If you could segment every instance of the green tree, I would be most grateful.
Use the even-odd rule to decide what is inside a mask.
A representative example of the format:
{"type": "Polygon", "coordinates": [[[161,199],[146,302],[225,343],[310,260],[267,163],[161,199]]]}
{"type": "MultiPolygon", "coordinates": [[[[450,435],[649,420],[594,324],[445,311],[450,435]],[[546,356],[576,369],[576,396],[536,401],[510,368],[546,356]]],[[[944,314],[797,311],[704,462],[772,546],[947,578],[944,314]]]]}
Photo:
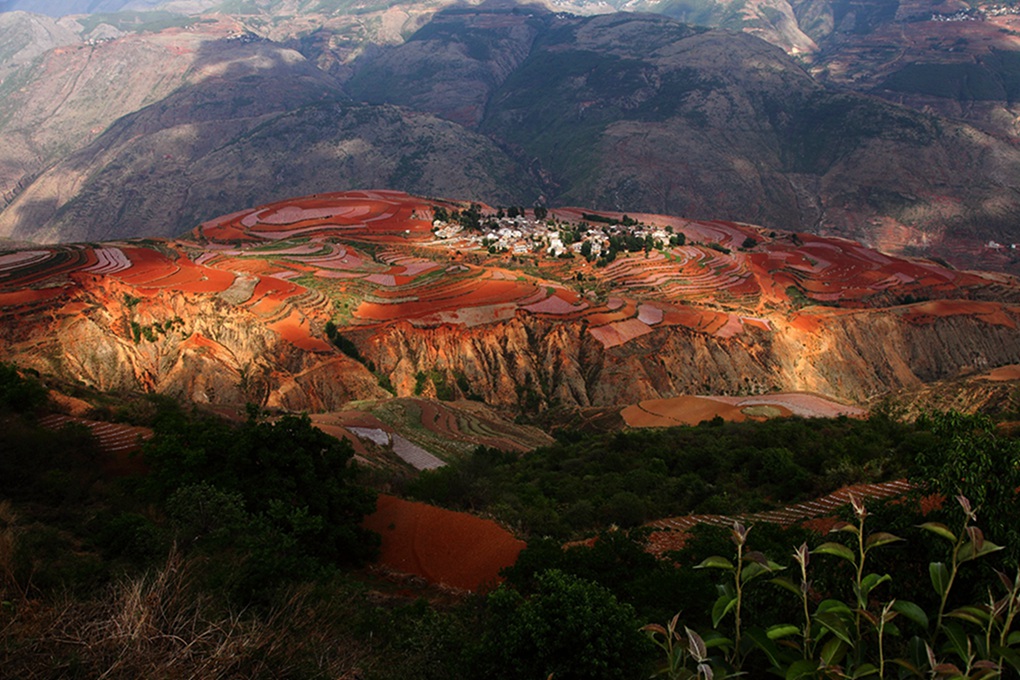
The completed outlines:
{"type": "Polygon", "coordinates": [[[359,563],[372,557],[379,542],[376,535],[361,528],[362,519],[375,508],[375,493],[356,484],[358,469],[353,461],[353,450],[349,442],[331,437],[314,427],[307,415],[286,415],[273,422],[260,418],[256,408],[250,411],[248,420],[237,428],[213,418],[188,418],[178,410],[166,408],[157,421],[154,437],[144,446],[144,458],[151,468],[150,480],[161,498],[169,498],[178,491],[203,482],[229,496],[240,495],[246,513],[294,540],[296,550],[322,564],[359,563]]]}
{"type": "Polygon", "coordinates": [[[25,412],[33,410],[41,406],[46,402],[47,396],[46,388],[33,378],[22,376],[14,365],[0,362],[0,410],[8,410],[16,412],[25,412]]]}
{"type": "Polygon", "coordinates": [[[649,661],[650,645],[638,630],[639,624],[631,607],[621,603],[604,587],[557,570],[549,570],[538,575],[535,593],[526,599],[516,591],[504,586],[493,592],[487,600],[488,616],[475,667],[479,677],[518,680],[553,677],[557,680],[606,680],[639,677],[649,661]]]}
{"type": "Polygon", "coordinates": [[[1020,487],[1020,442],[999,433],[989,417],[980,414],[970,415],[950,411],[928,415],[919,420],[918,425],[930,429],[938,443],[917,453],[910,478],[921,484],[929,491],[952,497],[961,494],[969,498],[987,531],[998,543],[1006,545],[1011,561],[1015,562],[1020,554],[1020,532],[1016,520],[1017,491],[1020,487]]]}

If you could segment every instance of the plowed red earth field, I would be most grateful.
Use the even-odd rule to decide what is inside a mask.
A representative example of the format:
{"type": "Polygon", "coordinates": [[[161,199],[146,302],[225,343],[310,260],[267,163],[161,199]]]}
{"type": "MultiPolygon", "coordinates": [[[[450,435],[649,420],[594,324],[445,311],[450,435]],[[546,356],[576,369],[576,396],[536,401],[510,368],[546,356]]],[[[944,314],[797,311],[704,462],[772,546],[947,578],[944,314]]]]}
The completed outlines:
{"type": "Polygon", "coordinates": [[[515,562],[525,544],[492,521],[419,503],[406,501],[391,496],[379,495],[376,512],[365,519],[364,527],[382,535],[382,542],[379,563],[393,570],[421,576],[433,583],[474,591],[490,587],[499,581],[499,571],[515,562]]]}

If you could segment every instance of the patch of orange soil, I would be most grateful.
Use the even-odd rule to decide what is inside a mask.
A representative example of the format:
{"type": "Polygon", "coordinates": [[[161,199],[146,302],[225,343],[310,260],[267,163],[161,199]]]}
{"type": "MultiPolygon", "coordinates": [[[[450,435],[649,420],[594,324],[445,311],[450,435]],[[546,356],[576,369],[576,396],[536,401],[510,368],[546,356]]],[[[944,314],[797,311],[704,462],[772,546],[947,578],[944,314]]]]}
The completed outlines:
{"type": "Polygon", "coordinates": [[[297,311],[293,311],[284,319],[266,324],[269,328],[280,334],[283,339],[303,350],[317,352],[330,352],[330,346],[320,338],[311,335],[308,320],[297,311]]]}
{"type": "Polygon", "coordinates": [[[973,316],[989,324],[1015,328],[1016,324],[1015,320],[1000,303],[956,300],[938,300],[915,305],[903,316],[906,321],[918,324],[930,323],[937,317],[944,317],[962,315],[973,316]]]}
{"type": "Polygon", "coordinates": [[[459,589],[474,591],[492,586],[500,581],[499,570],[514,564],[525,543],[517,539],[494,522],[463,513],[455,512],[420,503],[405,501],[388,495],[379,495],[376,511],[365,519],[364,527],[381,534],[382,544],[378,562],[396,571],[419,575],[431,582],[459,589]]]}
{"type": "Polygon", "coordinates": [[[861,417],[867,413],[862,409],[838,403],[815,394],[805,393],[776,393],[766,395],[743,397],[711,396],[680,396],[671,398],[647,400],[623,409],[621,415],[628,427],[667,427],[681,425],[694,425],[717,416],[732,422],[740,422],[755,417],[754,407],[769,407],[774,410],[776,418],[789,416],[833,418],[842,415],[861,417]]]}
{"type": "MultiPolygon", "coordinates": [[[[475,279],[433,289],[428,291],[418,291],[419,299],[415,301],[403,301],[386,304],[375,302],[362,302],[354,312],[355,317],[368,322],[384,322],[422,316],[446,310],[484,306],[513,301],[531,296],[535,290],[533,286],[515,281],[489,280],[479,280],[475,279]]],[[[377,297],[382,298],[381,294],[377,293],[377,297]]]]}
{"type": "Polygon", "coordinates": [[[6,292],[0,293],[0,307],[16,307],[23,306],[53,299],[59,296],[65,292],[64,287],[51,287],[39,289],[24,289],[11,292],[6,292]]]}
{"type": "Polygon", "coordinates": [[[708,398],[696,396],[681,396],[672,398],[648,400],[624,408],[621,414],[628,426],[636,428],[649,427],[668,427],[680,425],[696,425],[705,420],[710,420],[717,416],[733,422],[740,422],[746,419],[739,406],[728,404],[708,398]]]}
{"type": "Polygon", "coordinates": [[[201,225],[194,233],[195,238],[228,242],[254,238],[258,239],[277,240],[299,236],[327,235],[340,229],[345,234],[388,241],[431,240],[431,203],[401,192],[389,191],[350,191],[316,195],[286,200],[233,214],[201,225]]]}
{"type": "Polygon", "coordinates": [[[790,319],[790,325],[795,329],[806,332],[813,333],[817,333],[821,328],[821,322],[817,316],[799,313],[794,315],[790,319]]]}
{"type": "Polygon", "coordinates": [[[1020,380],[1020,365],[1011,365],[995,368],[983,377],[988,380],[997,381],[1005,381],[1020,380]]]}

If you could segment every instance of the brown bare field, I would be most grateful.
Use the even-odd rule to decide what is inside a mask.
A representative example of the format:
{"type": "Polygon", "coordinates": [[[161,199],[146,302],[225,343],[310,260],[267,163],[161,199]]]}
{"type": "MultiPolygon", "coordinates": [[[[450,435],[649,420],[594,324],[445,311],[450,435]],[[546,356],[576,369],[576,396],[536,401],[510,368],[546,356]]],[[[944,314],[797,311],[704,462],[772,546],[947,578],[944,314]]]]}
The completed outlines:
{"type": "Polygon", "coordinates": [[[1011,365],[995,368],[983,377],[988,380],[997,381],[1009,381],[1020,380],[1020,365],[1011,365]]]}
{"type": "Polygon", "coordinates": [[[913,305],[903,317],[909,322],[917,324],[931,323],[935,318],[963,315],[973,316],[989,324],[1003,326],[1010,328],[1016,328],[1015,318],[1009,312],[1017,313],[1016,308],[1008,309],[999,303],[962,300],[938,300],[913,305]]]}
{"type": "Polygon", "coordinates": [[[525,543],[516,539],[507,531],[492,521],[419,503],[406,501],[388,495],[379,495],[376,511],[365,519],[363,526],[382,535],[379,563],[398,572],[418,575],[431,582],[462,590],[476,591],[492,587],[500,581],[499,571],[515,562],[525,543]]]}
{"type": "Polygon", "coordinates": [[[651,427],[669,427],[679,425],[696,425],[705,420],[710,420],[717,416],[735,422],[740,422],[747,419],[738,406],[727,404],[711,398],[695,396],[682,396],[664,399],[648,400],[624,408],[621,412],[627,426],[636,428],[651,427]]]}
{"type": "Polygon", "coordinates": [[[696,425],[700,422],[718,417],[734,422],[765,417],[780,417],[791,416],[831,418],[843,415],[862,418],[866,413],[863,409],[838,403],[818,395],[807,393],[777,393],[765,395],[744,397],[712,396],[680,396],[671,398],[648,400],[624,408],[620,413],[627,425],[634,428],[651,427],[667,427],[679,425],[696,425]]]}

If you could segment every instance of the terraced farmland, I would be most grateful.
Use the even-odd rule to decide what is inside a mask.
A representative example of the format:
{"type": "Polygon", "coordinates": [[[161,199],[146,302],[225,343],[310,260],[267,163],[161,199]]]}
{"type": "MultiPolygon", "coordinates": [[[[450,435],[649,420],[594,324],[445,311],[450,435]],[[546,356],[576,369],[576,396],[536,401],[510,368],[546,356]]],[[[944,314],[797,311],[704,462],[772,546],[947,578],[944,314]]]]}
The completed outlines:
{"type": "Polygon", "coordinates": [[[714,392],[729,397],[772,391],[811,391],[846,402],[860,400],[894,377],[897,387],[953,376],[952,371],[1020,363],[1020,344],[1013,335],[1020,315],[1020,284],[1006,275],[956,271],[931,261],[892,257],[840,239],[762,230],[750,225],[652,215],[623,215],[558,208],[542,221],[529,212],[510,219],[491,207],[382,191],[353,191],[285,200],[211,220],[178,239],[42,246],[0,254],[0,305],[9,353],[31,356],[38,369],[69,371],[87,383],[165,390],[185,374],[199,399],[211,403],[253,398],[263,403],[332,410],[351,398],[379,399],[384,385],[402,397],[485,398],[490,404],[545,405],[559,399],[585,407],[714,392]],[[935,371],[905,346],[883,352],[890,366],[871,368],[866,349],[829,338],[850,332],[859,344],[869,337],[849,327],[874,324],[892,318],[901,345],[919,341],[908,328],[927,328],[943,343],[946,323],[994,329],[975,359],[961,343],[935,371]],[[105,333],[104,353],[131,363],[134,377],[114,377],[109,358],[76,359],[81,347],[94,344],[105,333]],[[848,353],[842,363],[861,364],[850,383],[828,368],[816,368],[814,359],[832,356],[833,349],[848,353]],[[215,386],[187,367],[196,357],[216,368],[215,386]],[[90,339],[69,347],[70,329],[86,329],[90,339]],[[642,364],[617,374],[613,367],[632,358],[642,364]],[[212,320],[227,312],[233,320],[229,331],[212,320]],[[460,222],[467,213],[474,222],[470,229],[460,222]],[[728,375],[716,385],[708,376],[728,375]]]}

